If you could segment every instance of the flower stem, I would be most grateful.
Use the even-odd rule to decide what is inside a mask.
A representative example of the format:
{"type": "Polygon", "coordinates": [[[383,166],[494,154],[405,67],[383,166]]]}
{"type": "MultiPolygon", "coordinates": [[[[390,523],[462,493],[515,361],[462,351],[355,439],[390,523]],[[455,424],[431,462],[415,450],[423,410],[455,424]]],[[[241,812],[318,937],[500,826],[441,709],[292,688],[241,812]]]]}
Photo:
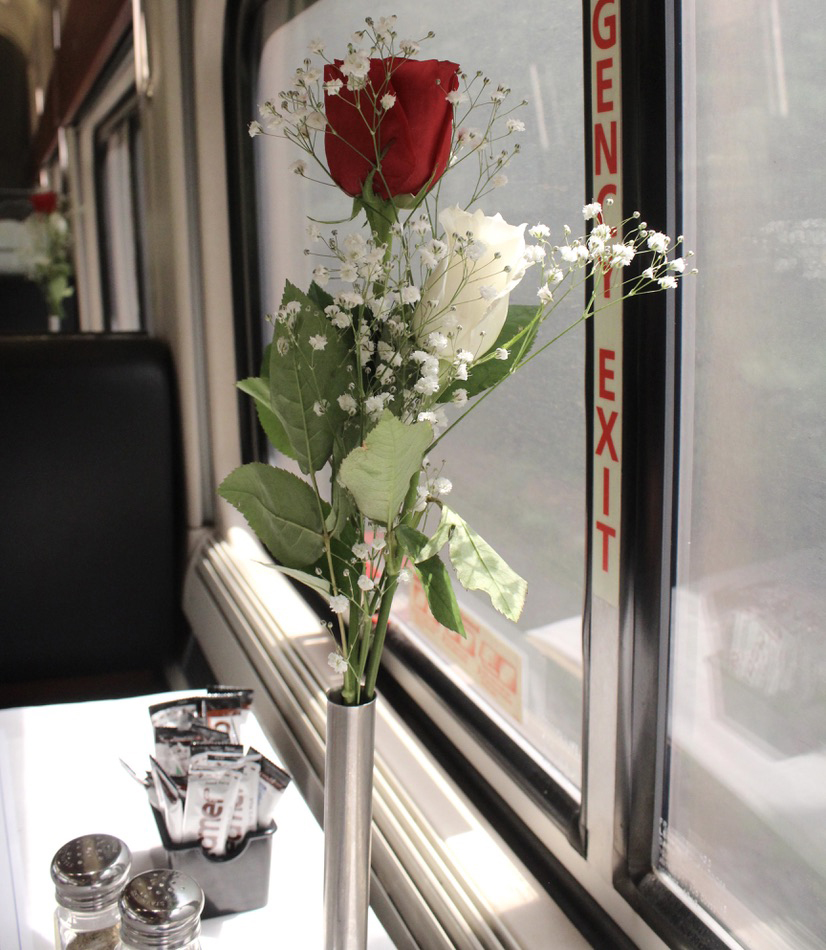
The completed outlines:
{"type": "Polygon", "coordinates": [[[369,701],[373,699],[390,612],[399,578],[398,572],[396,574],[388,577],[382,598],[369,657],[364,689],[364,700],[369,701]]]}

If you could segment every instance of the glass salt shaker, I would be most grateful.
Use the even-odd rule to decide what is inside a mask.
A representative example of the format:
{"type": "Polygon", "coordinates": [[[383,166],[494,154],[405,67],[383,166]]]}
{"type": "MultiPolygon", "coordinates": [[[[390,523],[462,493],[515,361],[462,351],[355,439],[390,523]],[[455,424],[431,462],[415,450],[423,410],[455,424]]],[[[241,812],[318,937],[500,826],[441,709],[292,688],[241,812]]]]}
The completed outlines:
{"type": "Polygon", "coordinates": [[[116,950],[119,938],[119,921],[118,898],[130,874],[131,856],[129,849],[119,838],[104,834],[93,834],[79,837],[68,842],[56,852],[51,865],[51,876],[54,883],[57,906],[55,912],[55,945],[58,950],[116,950]]]}
{"type": "Polygon", "coordinates": [[[155,869],[135,876],[125,887],[120,897],[121,939],[117,950],[200,950],[200,925],[204,902],[204,894],[195,880],[181,872],[165,869],[155,869]]]}

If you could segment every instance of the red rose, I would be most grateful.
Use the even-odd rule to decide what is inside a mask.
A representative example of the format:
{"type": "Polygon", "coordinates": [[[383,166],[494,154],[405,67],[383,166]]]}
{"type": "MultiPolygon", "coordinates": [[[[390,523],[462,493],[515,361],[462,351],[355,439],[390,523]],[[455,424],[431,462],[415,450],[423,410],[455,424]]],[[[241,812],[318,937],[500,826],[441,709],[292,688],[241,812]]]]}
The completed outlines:
{"type": "Polygon", "coordinates": [[[458,65],[452,62],[431,60],[425,61],[388,58],[371,60],[365,88],[357,91],[348,90],[340,59],[324,68],[325,83],[338,79],[344,83],[337,95],[325,94],[325,108],[328,127],[325,136],[325,150],[331,176],[343,191],[352,196],[361,195],[363,185],[374,168],[373,191],[385,200],[398,195],[417,194],[427,185],[431,186],[444,173],[449,159],[453,122],[453,107],[445,96],[458,88],[458,65]],[[386,95],[396,98],[387,109],[381,104],[386,95]]]}
{"type": "Polygon", "coordinates": [[[29,196],[30,202],[34,211],[42,213],[51,214],[57,210],[57,196],[53,191],[34,193],[29,196]]]}

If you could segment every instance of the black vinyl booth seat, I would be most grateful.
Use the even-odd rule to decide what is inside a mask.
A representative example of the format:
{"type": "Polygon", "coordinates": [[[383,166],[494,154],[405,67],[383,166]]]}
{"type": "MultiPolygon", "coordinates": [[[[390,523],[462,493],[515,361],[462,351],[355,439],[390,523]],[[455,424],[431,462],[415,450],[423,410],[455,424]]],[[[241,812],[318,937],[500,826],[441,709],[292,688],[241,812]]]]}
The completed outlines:
{"type": "MultiPolygon", "coordinates": [[[[184,626],[179,605],[185,540],[181,498],[180,439],[174,371],[166,345],[142,335],[96,335],[0,338],[0,685],[0,705],[51,700],[49,692],[40,697],[35,682],[101,679],[94,695],[126,693],[131,676],[136,687],[162,685],[152,681],[181,648],[184,626]]],[[[54,698],[66,698],[56,688],[54,698]]]]}

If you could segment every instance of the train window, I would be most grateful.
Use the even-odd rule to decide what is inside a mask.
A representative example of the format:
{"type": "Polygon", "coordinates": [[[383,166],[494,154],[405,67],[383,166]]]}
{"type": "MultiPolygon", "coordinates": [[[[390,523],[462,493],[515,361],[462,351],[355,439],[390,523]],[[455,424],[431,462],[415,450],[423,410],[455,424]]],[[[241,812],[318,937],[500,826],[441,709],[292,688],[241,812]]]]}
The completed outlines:
{"type": "Polygon", "coordinates": [[[101,235],[101,274],[103,279],[104,313],[106,328],[113,331],[135,331],[145,329],[145,299],[142,276],[145,272],[142,257],[143,250],[141,133],[136,100],[131,100],[96,130],[97,182],[98,209],[101,235]]]}
{"type": "Polygon", "coordinates": [[[677,565],[673,619],[668,742],[657,865],[675,887],[701,906],[748,948],[823,948],[826,923],[822,896],[826,882],[826,760],[826,644],[822,631],[826,586],[823,532],[826,504],[823,456],[824,350],[822,327],[825,282],[826,202],[821,185],[824,103],[817,91],[822,70],[821,43],[826,17],[801,0],[744,7],[696,0],[683,4],[687,176],[686,213],[708,267],[690,290],[682,337],[682,386],[677,565]]]}
{"type": "Polygon", "coordinates": [[[75,195],[74,212],[78,237],[78,294],[81,328],[87,330],[135,331],[146,330],[149,322],[146,261],[143,144],[139,106],[134,89],[134,66],[130,49],[107,76],[106,81],[69,130],[71,191],[75,195]]]}
{"type": "MultiPolygon", "coordinates": [[[[417,662],[441,671],[482,713],[497,734],[520,749],[532,766],[553,774],[576,801],[581,775],[582,647],[585,505],[584,337],[573,332],[475,411],[441,443],[437,453],[452,484],[451,502],[529,583],[528,602],[519,624],[509,623],[491,609],[488,601],[457,590],[469,635],[465,642],[439,626],[427,612],[421,590],[412,585],[397,601],[395,650],[416,651],[417,662]]],[[[529,101],[520,114],[525,124],[520,155],[507,169],[508,184],[478,203],[489,213],[499,212],[510,222],[556,221],[579,225],[583,201],[584,129],[581,6],[574,0],[555,5],[553,18],[539,18],[527,33],[517,19],[501,18],[493,4],[488,18],[478,8],[426,0],[406,9],[398,3],[361,3],[344,7],[320,0],[285,22],[281,0],[272,0],[263,8],[261,33],[264,37],[255,100],[259,104],[291,86],[292,74],[313,40],[321,39],[332,56],[365,18],[398,14],[400,32],[436,31],[422,48],[422,56],[456,60],[471,74],[480,68],[495,88],[499,81],[511,87],[512,102],[529,101]]],[[[307,219],[337,221],[340,234],[349,228],[350,205],[341,193],[298,177],[289,169],[300,156],[278,138],[259,138],[256,143],[262,312],[275,312],[286,280],[305,286],[319,261],[305,253],[307,219]]],[[[574,295],[543,330],[547,340],[577,317],[584,300],[574,295]]],[[[512,302],[533,303],[536,288],[526,278],[512,302]]],[[[465,186],[456,199],[472,191],[465,186]]]]}

